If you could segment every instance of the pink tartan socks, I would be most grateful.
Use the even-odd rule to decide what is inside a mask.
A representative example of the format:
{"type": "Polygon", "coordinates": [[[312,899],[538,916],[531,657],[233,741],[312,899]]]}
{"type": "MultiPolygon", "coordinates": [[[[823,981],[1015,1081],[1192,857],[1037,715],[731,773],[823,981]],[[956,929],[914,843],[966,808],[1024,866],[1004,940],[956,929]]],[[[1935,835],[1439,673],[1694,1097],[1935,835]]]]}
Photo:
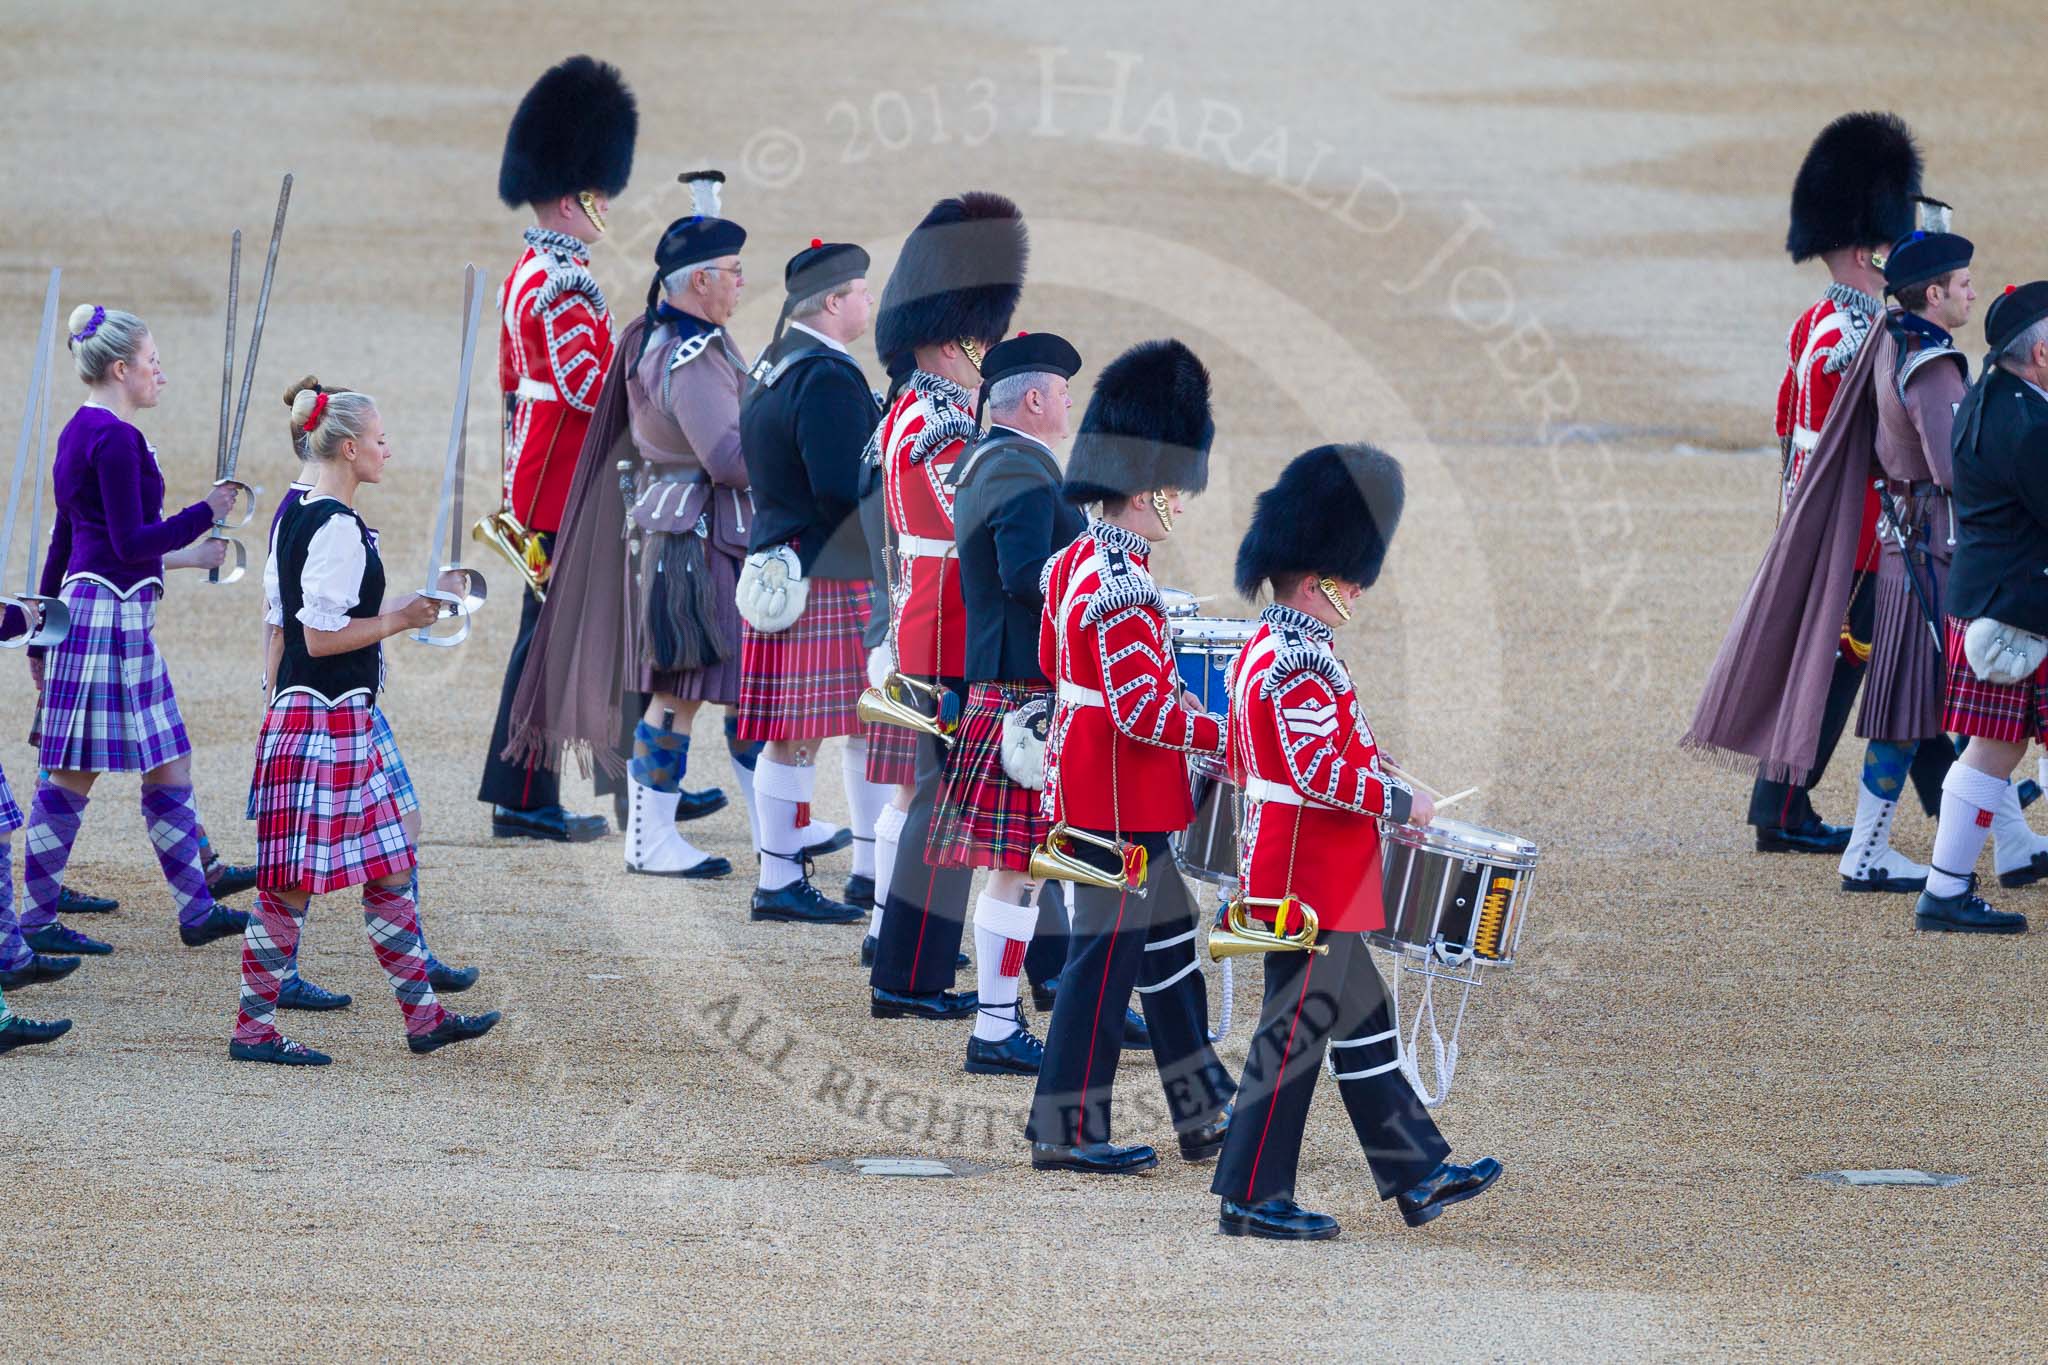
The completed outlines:
{"type": "Polygon", "coordinates": [[[215,906],[206,881],[201,855],[201,842],[192,787],[145,784],[141,788],[140,803],[149,837],[157,852],[161,870],[171,890],[181,927],[197,928],[205,922],[215,906]]]}
{"type": "Polygon", "coordinates": [[[39,782],[25,832],[24,905],[19,919],[23,932],[32,932],[56,921],[64,871],[82,823],[83,813],[89,802],[87,796],[77,795],[44,779],[39,782]]]}
{"type": "Polygon", "coordinates": [[[446,1016],[428,979],[428,958],[419,930],[416,906],[408,888],[386,889],[367,882],[361,892],[367,933],[379,963],[391,981],[408,1035],[415,1036],[432,1032],[446,1016]]]}
{"type": "Polygon", "coordinates": [[[1022,1027],[1018,1012],[1019,978],[1037,920],[1036,904],[1014,904],[983,893],[978,897],[973,914],[976,965],[980,1003],[972,1036],[992,1043],[1007,1039],[1022,1027]]]}
{"type": "Polygon", "coordinates": [[[276,1003],[283,980],[294,970],[295,956],[306,909],[295,909],[269,889],[258,889],[256,902],[244,931],[240,1007],[233,1041],[251,1045],[274,1041],[280,1036],[274,1022],[276,1003]]]}
{"type": "Polygon", "coordinates": [[[1936,897],[1951,898],[1965,891],[1992,825],[1994,814],[2011,790],[2009,783],[1959,761],[1951,766],[1943,783],[1943,797],[1926,890],[1936,897]]]}

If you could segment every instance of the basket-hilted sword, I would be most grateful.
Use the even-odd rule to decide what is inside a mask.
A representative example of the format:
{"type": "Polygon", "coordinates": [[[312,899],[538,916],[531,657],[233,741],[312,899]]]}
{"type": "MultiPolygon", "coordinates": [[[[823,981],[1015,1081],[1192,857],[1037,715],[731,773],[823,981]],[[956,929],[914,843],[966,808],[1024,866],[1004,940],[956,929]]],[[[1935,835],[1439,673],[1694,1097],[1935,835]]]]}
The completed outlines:
{"type": "Polygon", "coordinates": [[[442,620],[455,619],[458,627],[438,635],[434,626],[412,632],[410,638],[420,643],[451,648],[468,638],[473,599],[480,604],[484,594],[468,591],[470,585],[481,585],[481,575],[453,563],[450,526],[460,524],[454,514],[459,501],[471,375],[480,325],[482,298],[473,264],[465,270],[465,306],[456,392],[435,520],[429,547],[424,586],[419,595],[442,604],[442,620]],[[465,574],[467,581],[464,591],[452,591],[441,586],[450,569],[465,574]]]}
{"type": "Polygon", "coordinates": [[[232,245],[226,346],[224,358],[222,438],[217,447],[216,487],[230,487],[237,492],[237,503],[247,502],[239,521],[225,515],[215,520],[212,537],[228,542],[233,566],[224,574],[218,567],[209,570],[209,582],[231,583],[240,579],[246,570],[247,552],[242,543],[224,532],[246,526],[256,517],[256,489],[235,477],[241,443],[294,176],[288,173],[283,178],[243,368],[231,426],[228,421],[227,394],[231,385],[238,296],[240,233],[236,231],[232,245]]]}
{"type": "MultiPolygon", "coordinates": [[[[1883,514],[1879,524],[1890,536],[1899,549],[1906,578],[1915,601],[1930,632],[1937,657],[1946,662],[1945,643],[1926,590],[1915,571],[1909,531],[1900,517],[1900,509],[1889,488],[1887,480],[1881,478],[1873,481],[1873,486],[1880,500],[1883,514]]],[[[1930,582],[1932,578],[1931,558],[1923,552],[1922,559],[1927,565],[1930,582]]]]}
{"type": "Polygon", "coordinates": [[[58,598],[38,594],[36,550],[40,537],[41,466],[48,442],[48,420],[52,379],[50,359],[56,332],[62,269],[51,269],[13,470],[4,522],[0,522],[0,577],[5,575],[26,472],[31,464],[36,468],[29,500],[28,548],[23,591],[18,595],[6,594],[0,585],[0,606],[21,612],[23,627],[21,634],[8,636],[0,626],[0,648],[47,647],[59,643],[69,631],[69,608],[58,598]]]}

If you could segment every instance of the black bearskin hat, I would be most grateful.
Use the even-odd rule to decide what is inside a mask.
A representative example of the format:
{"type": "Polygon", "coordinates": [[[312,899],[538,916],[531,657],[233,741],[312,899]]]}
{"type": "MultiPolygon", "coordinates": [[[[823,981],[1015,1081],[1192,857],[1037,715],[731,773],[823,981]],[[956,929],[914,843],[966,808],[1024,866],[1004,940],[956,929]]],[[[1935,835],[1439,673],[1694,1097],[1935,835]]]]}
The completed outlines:
{"type": "Polygon", "coordinates": [[[622,192],[630,176],[638,122],[636,102],[616,67],[579,54],[546,71],[525,94],[508,128],[497,189],[504,204],[514,208],[593,190],[612,197],[622,192]]]}
{"type": "Polygon", "coordinates": [[[1011,200],[993,193],[971,192],[936,203],[906,240],[882,293],[876,327],[876,347],[890,374],[909,373],[915,348],[962,340],[990,343],[1006,335],[1022,290],[1028,254],[1027,232],[1020,211],[1011,200]]]}
{"type": "Polygon", "coordinates": [[[1377,580],[1406,500],[1402,466],[1384,451],[1364,444],[1324,444],[1291,460],[1274,486],[1260,494],[1236,559],[1235,586],[1249,600],[1267,583],[1287,575],[1318,574],[1369,587],[1377,580]]]}
{"type": "Polygon", "coordinates": [[[1064,497],[1077,504],[1111,500],[1169,487],[1195,494],[1207,486],[1209,452],[1214,438],[1209,373],[1192,351],[1177,339],[1139,342],[1102,369],[1072,444],[1064,485],[1064,497]]]}
{"type": "Polygon", "coordinates": [[[1913,230],[1923,164],[1906,123],[1893,113],[1864,112],[1845,115],[1826,126],[1814,141],[1801,166],[1792,191],[1786,248],[1795,262],[1802,262],[1828,251],[1857,246],[1886,246],[1913,230]]]}

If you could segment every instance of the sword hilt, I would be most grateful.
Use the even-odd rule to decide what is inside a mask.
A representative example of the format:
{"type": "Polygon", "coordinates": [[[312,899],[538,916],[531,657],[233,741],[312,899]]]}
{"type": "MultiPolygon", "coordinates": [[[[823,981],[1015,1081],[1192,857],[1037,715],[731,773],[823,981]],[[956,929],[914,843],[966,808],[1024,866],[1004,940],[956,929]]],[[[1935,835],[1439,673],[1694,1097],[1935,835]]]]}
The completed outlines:
{"type": "Polygon", "coordinates": [[[470,632],[471,616],[464,599],[456,594],[435,589],[420,592],[418,596],[442,604],[442,614],[433,625],[409,633],[409,638],[421,644],[439,647],[453,647],[465,642],[470,632]],[[453,630],[442,632],[439,627],[451,620],[458,623],[453,630]]]}

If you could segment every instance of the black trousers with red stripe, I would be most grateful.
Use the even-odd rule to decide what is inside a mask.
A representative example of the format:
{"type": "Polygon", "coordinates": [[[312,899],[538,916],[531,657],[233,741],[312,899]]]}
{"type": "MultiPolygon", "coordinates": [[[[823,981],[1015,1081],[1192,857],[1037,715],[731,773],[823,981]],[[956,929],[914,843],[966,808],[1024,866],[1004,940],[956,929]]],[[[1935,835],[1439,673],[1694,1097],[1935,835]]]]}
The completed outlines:
{"type": "MultiPolygon", "coordinates": [[[[915,790],[901,835],[870,981],[874,988],[925,995],[953,988],[973,874],[972,868],[934,868],[926,861],[925,852],[938,796],[944,785],[949,751],[937,739],[919,735],[915,790]]],[[[964,709],[966,686],[957,680],[944,680],[964,709]]]]}
{"type": "Polygon", "coordinates": [[[1335,932],[1322,936],[1327,955],[1285,951],[1265,954],[1265,991],[1259,1026],[1250,1046],[1236,1110],[1212,1185],[1212,1193],[1244,1204],[1293,1196],[1301,1147],[1312,1096],[1326,1051],[1334,1058],[1340,1094],[1383,1200],[1415,1186],[1449,1155],[1451,1149],[1397,1064],[1396,1026],[1383,982],[1362,934],[1335,932]]]}
{"type": "Polygon", "coordinates": [[[1121,1051],[1125,1012],[1135,990],[1141,997],[1173,1130],[1184,1133],[1212,1121],[1236,1089],[1209,1041],[1205,982],[1197,960],[1196,909],[1171,857],[1167,834],[1126,834],[1147,848],[1150,868],[1145,894],[1139,896],[1081,884],[1067,887],[1072,923],[1068,958],[1047,1030],[1046,1045],[1027,1131],[1032,1141],[1077,1145],[1111,1140],[1113,1087],[1121,1051]]]}

